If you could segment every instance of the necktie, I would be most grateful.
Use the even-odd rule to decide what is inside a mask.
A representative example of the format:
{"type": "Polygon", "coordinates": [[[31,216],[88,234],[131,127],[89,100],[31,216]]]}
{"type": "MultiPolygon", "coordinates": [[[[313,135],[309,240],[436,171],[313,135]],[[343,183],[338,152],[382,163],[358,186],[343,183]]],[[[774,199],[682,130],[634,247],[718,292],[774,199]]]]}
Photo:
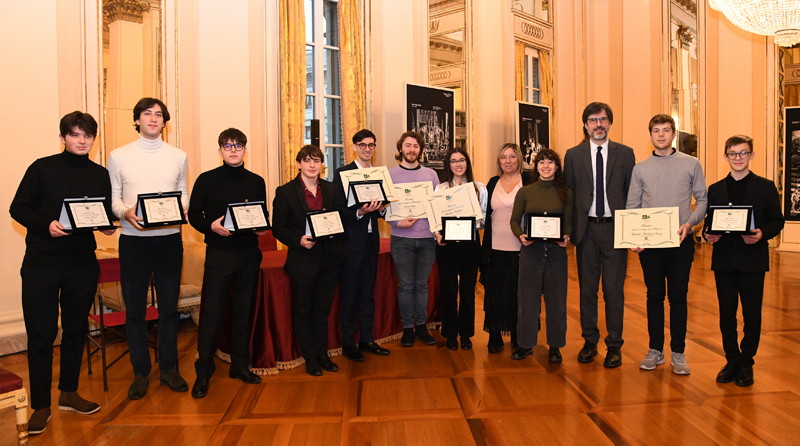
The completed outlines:
{"type": "Polygon", "coordinates": [[[601,151],[603,148],[598,146],[596,156],[596,173],[595,177],[596,187],[596,195],[595,197],[596,201],[595,205],[596,215],[599,219],[605,216],[605,208],[604,199],[605,195],[604,188],[604,176],[603,159],[601,151]]]}

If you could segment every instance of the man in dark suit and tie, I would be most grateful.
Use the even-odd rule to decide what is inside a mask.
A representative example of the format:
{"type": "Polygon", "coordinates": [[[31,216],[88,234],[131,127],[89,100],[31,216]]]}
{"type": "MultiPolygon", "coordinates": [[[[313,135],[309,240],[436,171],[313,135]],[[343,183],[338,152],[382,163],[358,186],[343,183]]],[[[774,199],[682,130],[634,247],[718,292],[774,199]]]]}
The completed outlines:
{"type": "MultiPolygon", "coordinates": [[[[765,274],[769,269],[769,257],[768,240],[778,235],[785,225],[778,193],[774,183],[751,172],[749,166],[753,153],[753,139],[747,136],[737,134],[726,141],[724,155],[731,168],[731,174],[708,188],[708,206],[723,205],[752,205],[754,228],[751,235],[719,234],[705,234],[705,238],[714,244],[711,267],[714,272],[720,311],[720,328],[727,362],[715,379],[721,383],[735,382],[737,386],[749,386],[753,384],[753,360],[759,344],[761,327],[761,314],[765,274]],[[737,330],[737,311],[740,298],[744,322],[743,337],[739,345],[737,330]]],[[[710,211],[705,222],[704,232],[708,231],[713,223],[710,211]]]]}
{"type": "Polygon", "coordinates": [[[371,167],[370,161],[376,147],[376,137],[370,130],[362,129],[352,137],[353,147],[356,157],[354,161],[338,169],[334,176],[337,199],[336,205],[339,209],[348,238],[344,243],[347,255],[340,277],[341,325],[343,340],[343,356],[352,361],[361,362],[365,361],[364,351],[381,356],[389,355],[390,351],[375,343],[372,331],[375,305],[373,295],[376,280],[378,255],[380,248],[380,238],[378,228],[378,218],[382,216],[386,207],[376,200],[361,206],[347,206],[347,194],[343,187],[342,172],[371,167]],[[359,343],[356,345],[354,336],[357,330],[356,315],[358,313],[358,325],[360,329],[359,343]]]}
{"type": "Polygon", "coordinates": [[[572,242],[576,245],[578,274],[580,289],[580,309],[582,333],[585,343],[578,355],[578,362],[590,364],[598,353],[597,349],[600,333],[597,326],[598,314],[598,289],[601,277],[608,335],[605,339],[607,354],[603,365],[612,369],[621,365],[621,356],[624,304],[624,283],[627,266],[627,250],[614,250],[614,232],[613,215],[615,210],[625,208],[632,171],[635,164],[634,152],[630,147],[610,141],[608,135],[614,117],[609,104],[594,102],[587,105],[581,116],[588,140],[568,150],[565,156],[564,173],[569,186],[574,194],[575,206],[572,242]]]}

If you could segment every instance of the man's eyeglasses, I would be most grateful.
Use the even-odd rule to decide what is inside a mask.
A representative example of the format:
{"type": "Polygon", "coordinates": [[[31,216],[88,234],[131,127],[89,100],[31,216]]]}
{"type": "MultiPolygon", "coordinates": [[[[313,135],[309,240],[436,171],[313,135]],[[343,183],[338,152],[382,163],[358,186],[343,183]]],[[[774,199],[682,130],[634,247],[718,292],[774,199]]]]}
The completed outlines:
{"type": "Polygon", "coordinates": [[[752,152],[750,151],[746,151],[744,152],[737,153],[733,152],[728,152],[726,153],[726,157],[731,160],[739,158],[744,159],[748,158],[749,156],[752,152]]]}
{"type": "Polygon", "coordinates": [[[596,124],[600,123],[601,124],[605,124],[609,122],[608,118],[606,117],[601,117],[599,118],[588,118],[587,121],[592,124],[596,124]]]}
{"type": "Polygon", "coordinates": [[[222,149],[227,152],[234,151],[239,152],[237,151],[242,151],[245,147],[245,145],[236,143],[238,144],[225,144],[221,146],[222,149]]]}
{"type": "Polygon", "coordinates": [[[376,148],[376,144],[372,143],[366,144],[368,143],[357,143],[356,145],[359,149],[364,150],[368,149],[372,150],[376,148]]]}

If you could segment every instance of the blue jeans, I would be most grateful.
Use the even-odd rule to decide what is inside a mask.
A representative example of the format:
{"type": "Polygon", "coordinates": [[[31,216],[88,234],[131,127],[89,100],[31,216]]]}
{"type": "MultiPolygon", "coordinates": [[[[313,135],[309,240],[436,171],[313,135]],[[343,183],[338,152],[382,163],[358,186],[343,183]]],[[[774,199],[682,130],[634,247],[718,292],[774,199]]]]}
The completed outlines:
{"type": "Polygon", "coordinates": [[[404,329],[424,325],[427,319],[428,288],[427,283],[435,258],[435,251],[436,243],[434,238],[412,238],[391,236],[391,254],[394,261],[399,282],[398,301],[402,324],[404,329]]]}
{"type": "Polygon", "coordinates": [[[178,356],[177,351],[177,337],[179,326],[179,315],[177,309],[180,287],[183,253],[183,247],[180,233],[165,236],[143,237],[121,235],[119,242],[120,273],[122,293],[126,306],[126,330],[130,352],[130,358],[135,375],[150,375],[151,363],[147,344],[148,330],[145,318],[148,301],[148,288],[151,276],[153,277],[159,313],[158,331],[160,370],[165,372],[176,369],[178,356]]]}

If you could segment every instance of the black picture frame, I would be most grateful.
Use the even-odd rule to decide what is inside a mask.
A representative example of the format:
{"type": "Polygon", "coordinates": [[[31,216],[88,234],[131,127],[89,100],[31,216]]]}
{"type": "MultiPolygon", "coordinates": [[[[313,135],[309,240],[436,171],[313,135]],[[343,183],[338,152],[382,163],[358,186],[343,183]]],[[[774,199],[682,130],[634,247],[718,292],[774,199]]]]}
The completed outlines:
{"type": "Polygon", "coordinates": [[[522,153],[523,170],[536,170],[536,166],[533,165],[533,160],[540,150],[551,148],[550,136],[551,132],[551,114],[550,107],[539,104],[534,104],[516,101],[515,113],[516,137],[516,141],[522,153]]]}
{"type": "Polygon", "coordinates": [[[554,241],[558,242],[563,241],[563,215],[554,213],[525,213],[524,227],[525,235],[528,240],[541,241],[554,241]],[[532,235],[532,229],[531,219],[535,217],[538,218],[558,218],[559,237],[538,237],[532,235]]]}
{"type": "Polygon", "coordinates": [[[226,214],[221,223],[223,227],[224,227],[233,233],[245,233],[269,230],[273,229],[272,228],[269,222],[266,204],[264,201],[256,201],[254,202],[230,203],[226,211],[226,214]],[[245,207],[247,206],[259,206],[263,213],[266,224],[267,225],[248,228],[241,228],[234,209],[240,207],[245,207]]]}
{"type": "Polygon", "coordinates": [[[390,203],[387,199],[385,188],[383,186],[383,180],[366,180],[364,181],[353,181],[349,182],[349,188],[348,197],[353,197],[356,206],[360,207],[371,202],[370,200],[362,200],[359,196],[357,191],[356,186],[363,185],[374,185],[376,184],[380,187],[383,198],[380,203],[383,205],[390,203]]]}
{"type": "Polygon", "coordinates": [[[422,135],[426,146],[421,152],[419,162],[424,166],[436,169],[442,169],[447,152],[455,145],[455,94],[454,90],[438,87],[425,86],[411,83],[404,83],[404,119],[406,131],[414,131],[422,135]]]}
{"type": "Polygon", "coordinates": [[[107,206],[106,197],[82,197],[80,198],[65,198],[62,203],[61,213],[58,220],[64,228],[62,232],[69,233],[77,233],[99,231],[115,229],[113,214],[112,214],[107,206]],[[75,217],[73,213],[72,204],[79,204],[82,203],[97,203],[101,204],[110,225],[87,226],[78,227],[75,217]]]}
{"type": "Polygon", "coordinates": [[[442,235],[441,242],[449,244],[452,243],[475,243],[477,240],[477,221],[475,217],[453,217],[455,216],[447,217],[441,217],[442,228],[440,234],[442,235]],[[466,222],[470,223],[470,239],[453,238],[447,229],[450,222],[466,222]]]}
{"type": "Polygon", "coordinates": [[[341,218],[339,211],[318,210],[320,211],[311,211],[306,214],[306,235],[310,235],[312,241],[322,241],[345,237],[346,233],[341,218]],[[317,231],[314,222],[313,224],[314,216],[323,214],[331,214],[331,216],[336,218],[341,231],[335,233],[323,235],[317,235],[317,231]]]}
{"type": "Polygon", "coordinates": [[[800,107],[784,107],[784,136],[783,165],[784,177],[783,181],[784,209],[784,216],[786,221],[800,221],[800,107]]]}
{"type": "Polygon", "coordinates": [[[713,205],[708,207],[708,217],[710,222],[707,234],[718,235],[730,234],[733,235],[753,235],[753,206],[751,205],[713,205]],[[741,231],[737,231],[715,230],[711,229],[713,226],[714,216],[717,211],[723,211],[726,209],[734,209],[747,210],[747,222],[748,230],[741,231]]]}
{"type": "Polygon", "coordinates": [[[182,196],[182,192],[178,191],[168,191],[170,192],[147,193],[137,195],[137,215],[144,220],[140,225],[144,228],[152,228],[186,224],[187,223],[186,216],[184,212],[181,200],[182,196]],[[147,207],[144,202],[154,199],[161,199],[175,205],[181,218],[164,221],[151,221],[151,217],[147,211],[147,207]]]}

